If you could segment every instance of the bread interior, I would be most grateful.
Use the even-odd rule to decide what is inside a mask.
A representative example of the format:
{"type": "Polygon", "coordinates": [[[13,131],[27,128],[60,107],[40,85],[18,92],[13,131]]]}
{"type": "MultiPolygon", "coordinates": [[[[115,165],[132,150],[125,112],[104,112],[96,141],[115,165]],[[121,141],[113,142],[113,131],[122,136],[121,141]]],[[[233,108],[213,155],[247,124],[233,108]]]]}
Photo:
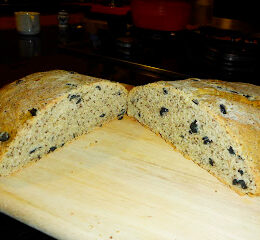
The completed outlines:
{"type": "Polygon", "coordinates": [[[91,85],[85,85],[72,90],[68,93],[59,97],[58,99],[54,99],[54,102],[47,104],[45,109],[37,111],[37,115],[33,117],[17,135],[13,141],[0,164],[0,175],[7,175],[19,169],[30,162],[38,160],[44,155],[52,152],[74,138],[90,131],[94,128],[100,126],[104,123],[116,118],[122,119],[126,111],[126,99],[127,91],[120,85],[107,82],[98,82],[91,85]]]}
{"type": "Polygon", "coordinates": [[[153,84],[149,86],[138,87],[136,90],[130,92],[128,100],[128,115],[136,118],[141,123],[147,126],[153,131],[160,134],[166,141],[173,144],[183,154],[233,188],[238,190],[243,193],[254,193],[256,189],[256,185],[249,168],[246,163],[243,153],[239,145],[234,143],[223,126],[208,112],[206,108],[201,109],[199,99],[193,99],[192,95],[177,88],[166,86],[153,84]]]}

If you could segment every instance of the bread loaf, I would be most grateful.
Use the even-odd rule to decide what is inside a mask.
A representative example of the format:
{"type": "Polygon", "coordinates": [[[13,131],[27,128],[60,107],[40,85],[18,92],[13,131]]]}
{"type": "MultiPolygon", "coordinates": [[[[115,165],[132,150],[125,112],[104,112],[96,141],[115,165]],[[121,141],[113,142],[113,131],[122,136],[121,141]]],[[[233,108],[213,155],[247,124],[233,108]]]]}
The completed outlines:
{"type": "Polygon", "coordinates": [[[166,141],[170,143],[185,156],[192,160],[215,176],[224,183],[240,194],[260,195],[260,87],[243,83],[234,83],[212,80],[189,79],[187,80],[168,82],[159,82],[137,87],[131,90],[128,97],[128,115],[133,117],[156,133],[160,134],[166,141]]]}
{"type": "Polygon", "coordinates": [[[7,175],[22,168],[29,163],[38,160],[45,154],[52,152],[74,138],[90,131],[94,128],[101,125],[106,122],[115,118],[122,119],[126,111],[127,91],[121,84],[112,82],[67,71],[55,70],[56,71],[42,72],[33,74],[18,80],[6,86],[0,90],[0,175],[7,175]]]}

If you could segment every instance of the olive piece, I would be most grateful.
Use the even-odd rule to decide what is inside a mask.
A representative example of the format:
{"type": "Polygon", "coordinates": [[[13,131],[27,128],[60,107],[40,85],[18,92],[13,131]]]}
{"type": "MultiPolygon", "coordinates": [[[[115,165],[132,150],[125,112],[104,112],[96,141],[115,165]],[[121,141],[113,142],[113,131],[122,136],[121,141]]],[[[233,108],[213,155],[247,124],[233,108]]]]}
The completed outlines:
{"type": "Polygon", "coordinates": [[[222,104],[220,104],[220,109],[221,113],[226,114],[227,114],[227,112],[225,106],[222,104]]]}
{"type": "Polygon", "coordinates": [[[9,140],[10,137],[8,132],[0,132],[0,142],[4,142],[9,140]]]}
{"type": "Polygon", "coordinates": [[[37,114],[37,112],[38,110],[34,108],[33,108],[29,110],[28,110],[31,114],[32,116],[36,116],[37,114]]]}
{"type": "Polygon", "coordinates": [[[166,108],[165,107],[161,107],[160,112],[160,116],[162,116],[166,114],[166,113],[170,111],[166,108]]]}
{"type": "Polygon", "coordinates": [[[195,120],[190,124],[190,128],[189,132],[190,134],[194,133],[198,133],[198,129],[197,120],[195,120]]]}

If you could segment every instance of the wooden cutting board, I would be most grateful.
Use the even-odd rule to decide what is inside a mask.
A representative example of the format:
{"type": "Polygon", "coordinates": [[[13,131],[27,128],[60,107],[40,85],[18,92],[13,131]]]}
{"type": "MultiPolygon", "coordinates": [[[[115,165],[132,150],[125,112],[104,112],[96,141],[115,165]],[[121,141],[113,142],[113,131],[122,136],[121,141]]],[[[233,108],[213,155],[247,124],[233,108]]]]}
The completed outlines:
{"type": "Polygon", "coordinates": [[[260,240],[260,198],[242,197],[233,192],[205,171],[191,161],[184,158],[161,139],[150,131],[129,118],[120,121],[116,120],[80,138],[49,155],[37,163],[10,177],[0,178],[0,210],[5,213],[56,238],[76,240],[80,239],[151,240],[223,240],[260,240]]]}

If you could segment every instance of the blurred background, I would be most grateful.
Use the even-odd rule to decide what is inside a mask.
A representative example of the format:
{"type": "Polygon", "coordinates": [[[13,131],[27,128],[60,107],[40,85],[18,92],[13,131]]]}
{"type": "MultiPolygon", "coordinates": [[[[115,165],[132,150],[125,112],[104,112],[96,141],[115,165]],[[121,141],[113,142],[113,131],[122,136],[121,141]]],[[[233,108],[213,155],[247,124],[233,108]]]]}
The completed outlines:
{"type": "MultiPolygon", "coordinates": [[[[83,56],[94,56],[130,66],[135,66],[157,72],[164,73],[172,77],[181,78],[188,77],[217,78],[232,81],[257,82],[258,78],[259,56],[259,46],[260,30],[257,1],[247,0],[165,0],[54,0],[0,0],[0,30],[10,31],[16,27],[14,15],[15,11],[33,11],[40,12],[41,29],[60,26],[57,18],[60,11],[68,15],[68,26],[59,29],[57,34],[50,31],[44,35],[44,30],[39,36],[21,36],[16,51],[20,53],[20,57],[33,57],[46,54],[46,49],[54,46],[43,47],[42,38],[59,42],[58,46],[60,50],[83,56]]],[[[1,51],[15,51],[3,45],[1,51]]]]}
{"type": "MultiPolygon", "coordinates": [[[[9,47],[2,43],[0,49],[8,58],[13,56],[13,60],[17,58],[17,52],[21,58],[35,57],[49,53],[58,46],[59,51],[84,57],[94,57],[100,61],[105,59],[114,63],[124,65],[126,69],[134,67],[148,71],[147,75],[151,75],[155,72],[162,74],[170,79],[190,77],[215,78],[231,81],[258,82],[260,28],[257,1],[249,0],[151,0],[28,0],[0,0],[0,28],[2,40],[14,37],[10,32],[15,29],[16,25],[14,15],[14,11],[35,11],[40,12],[40,22],[42,31],[39,36],[19,36],[18,42],[9,47]],[[60,28],[58,16],[61,11],[69,18],[67,26],[60,28]]],[[[109,78],[109,74],[103,74],[99,67],[94,74],[109,78]]],[[[140,80],[133,79],[131,84],[141,84],[140,80]]],[[[84,71],[75,67],[78,71],[84,71]]],[[[7,62],[6,58],[2,61],[7,62]]]]}

